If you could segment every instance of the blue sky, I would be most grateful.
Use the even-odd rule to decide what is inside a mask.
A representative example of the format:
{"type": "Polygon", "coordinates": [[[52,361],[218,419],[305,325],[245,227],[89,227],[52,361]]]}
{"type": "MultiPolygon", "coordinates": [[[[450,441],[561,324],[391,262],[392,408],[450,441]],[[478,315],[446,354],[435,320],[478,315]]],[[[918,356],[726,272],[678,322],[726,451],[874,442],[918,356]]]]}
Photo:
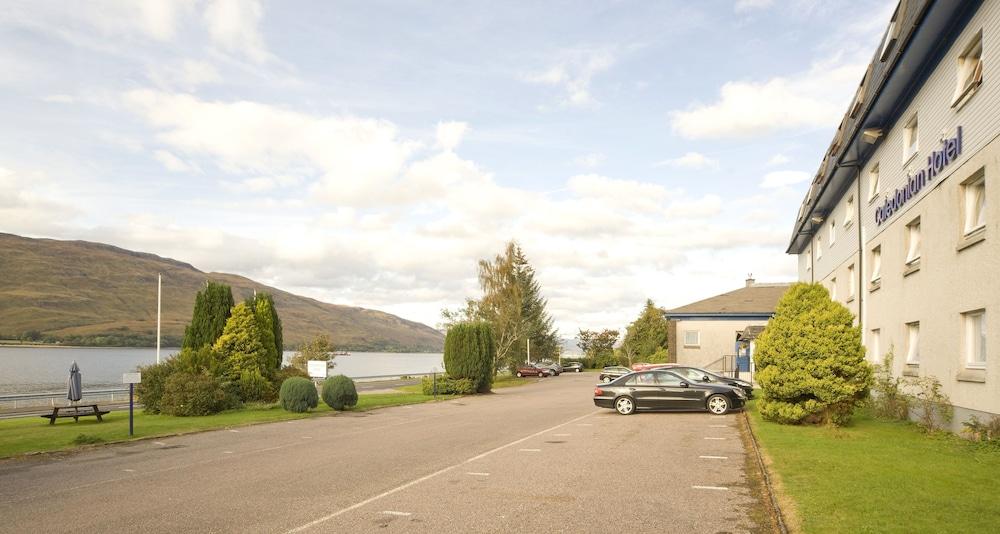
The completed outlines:
{"type": "Polygon", "coordinates": [[[668,308],[739,287],[751,271],[760,282],[795,279],[794,259],[783,254],[799,203],[886,27],[894,1],[530,2],[103,1],[74,4],[14,1],[0,17],[0,231],[32,236],[101,241],[187,261],[204,270],[233,272],[325,301],[380,309],[434,325],[441,311],[477,294],[475,260],[497,253],[508,239],[518,239],[537,270],[557,325],[569,337],[579,328],[622,327],[636,315],[647,297],[668,308]]]}

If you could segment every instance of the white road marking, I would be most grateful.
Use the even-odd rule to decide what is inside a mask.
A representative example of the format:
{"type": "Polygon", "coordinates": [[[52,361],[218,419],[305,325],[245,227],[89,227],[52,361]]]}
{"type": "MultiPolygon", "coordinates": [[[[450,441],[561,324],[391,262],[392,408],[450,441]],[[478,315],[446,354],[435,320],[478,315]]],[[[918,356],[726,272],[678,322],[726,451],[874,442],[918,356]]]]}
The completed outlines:
{"type": "Polygon", "coordinates": [[[391,511],[382,511],[381,513],[383,514],[397,516],[409,516],[413,514],[409,512],[391,511]]]}
{"type": "Polygon", "coordinates": [[[223,454],[233,454],[233,451],[223,451],[223,454]]]}
{"type": "Polygon", "coordinates": [[[123,471],[131,473],[131,472],[135,472],[135,470],[133,469],[123,469],[123,471]]]}
{"type": "Polygon", "coordinates": [[[161,446],[165,446],[166,444],[162,442],[158,441],[154,441],[153,444],[161,446]]]}
{"type": "Polygon", "coordinates": [[[706,437],[703,439],[708,440],[725,440],[728,438],[720,437],[706,437]]]}
{"type": "Polygon", "coordinates": [[[701,455],[703,456],[699,456],[699,458],[706,459],[728,459],[728,457],[722,456],[713,456],[701,455]]]}
{"type": "Polygon", "coordinates": [[[709,425],[710,428],[727,428],[730,426],[728,425],[709,425]]]}
{"type": "Polygon", "coordinates": [[[542,449],[534,448],[523,448],[518,450],[520,451],[518,452],[540,452],[541,450],[542,449]]]}
{"type": "Polygon", "coordinates": [[[562,437],[571,436],[571,434],[567,433],[557,433],[553,435],[562,437]]]}
{"type": "Polygon", "coordinates": [[[500,451],[519,444],[544,434],[584,419],[600,412],[602,410],[596,410],[585,415],[578,417],[495,448],[406,483],[392,489],[349,506],[288,531],[287,534],[304,531],[312,527],[386,497],[399,492],[448,472],[460,466],[472,463],[500,451]]]}
{"type": "Polygon", "coordinates": [[[722,491],[728,491],[728,488],[724,487],[710,486],[703,486],[695,485],[691,487],[694,489],[713,490],[722,491]]]}
{"type": "Polygon", "coordinates": [[[489,476],[490,474],[491,473],[479,472],[468,472],[465,474],[472,476],[489,476]]]}
{"type": "Polygon", "coordinates": [[[312,436],[303,436],[303,439],[312,439],[312,436]]]}
{"type": "Polygon", "coordinates": [[[581,423],[576,426],[593,426],[593,424],[591,423],[581,423]]]}
{"type": "Polygon", "coordinates": [[[240,431],[238,430],[230,429],[229,432],[234,433],[239,433],[240,431]]]}

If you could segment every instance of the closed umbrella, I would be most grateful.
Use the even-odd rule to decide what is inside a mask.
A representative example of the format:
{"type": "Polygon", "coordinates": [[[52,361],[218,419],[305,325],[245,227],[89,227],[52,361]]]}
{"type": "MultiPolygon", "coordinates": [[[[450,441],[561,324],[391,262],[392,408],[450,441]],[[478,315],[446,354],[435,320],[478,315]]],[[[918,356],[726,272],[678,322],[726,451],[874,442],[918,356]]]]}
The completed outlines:
{"type": "Polygon", "coordinates": [[[76,402],[82,399],[82,387],[80,370],[75,360],[71,365],[68,383],[68,400],[76,402]]]}

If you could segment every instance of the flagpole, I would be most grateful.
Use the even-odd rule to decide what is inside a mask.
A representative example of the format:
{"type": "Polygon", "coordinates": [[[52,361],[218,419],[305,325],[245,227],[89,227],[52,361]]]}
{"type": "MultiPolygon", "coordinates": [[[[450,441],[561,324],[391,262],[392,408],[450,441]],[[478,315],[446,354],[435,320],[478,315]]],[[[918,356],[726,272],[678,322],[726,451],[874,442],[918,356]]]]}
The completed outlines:
{"type": "Polygon", "coordinates": [[[161,309],[162,287],[162,274],[158,274],[158,287],[157,310],[157,325],[156,348],[156,363],[160,364],[160,348],[161,326],[161,309]]]}

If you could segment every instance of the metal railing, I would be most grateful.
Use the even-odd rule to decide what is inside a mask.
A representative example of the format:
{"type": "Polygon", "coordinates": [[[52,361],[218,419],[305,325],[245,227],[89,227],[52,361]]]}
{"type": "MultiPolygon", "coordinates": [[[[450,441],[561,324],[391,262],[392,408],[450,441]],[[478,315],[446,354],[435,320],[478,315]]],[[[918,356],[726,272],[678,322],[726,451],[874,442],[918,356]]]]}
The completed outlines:
{"type": "MultiPolygon", "coordinates": [[[[19,407],[54,406],[58,403],[68,403],[66,390],[58,392],[45,392],[22,394],[12,394],[0,395],[0,406],[16,409],[19,407]]],[[[82,398],[93,401],[104,400],[112,402],[119,401],[126,401],[128,397],[128,388],[123,388],[110,389],[88,390],[82,391],[82,398]]]]}

